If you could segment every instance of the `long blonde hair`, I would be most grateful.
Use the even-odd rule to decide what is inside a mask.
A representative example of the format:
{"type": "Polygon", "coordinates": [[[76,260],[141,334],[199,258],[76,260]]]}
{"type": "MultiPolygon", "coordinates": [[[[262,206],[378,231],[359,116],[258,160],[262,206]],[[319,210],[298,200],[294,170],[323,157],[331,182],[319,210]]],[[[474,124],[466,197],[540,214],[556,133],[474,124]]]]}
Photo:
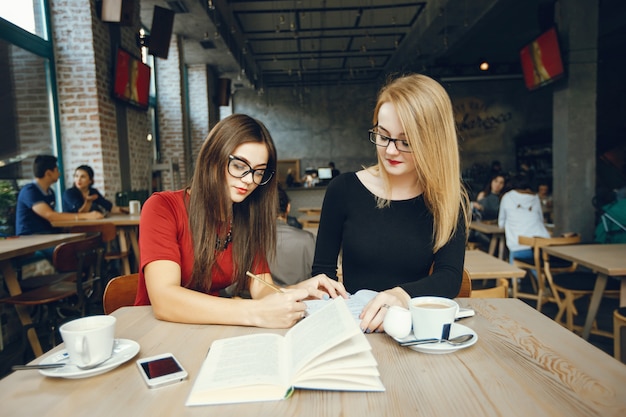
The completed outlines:
{"type": "Polygon", "coordinates": [[[276,238],[275,228],[277,207],[277,181],[274,175],[266,185],[257,187],[243,202],[232,204],[226,181],[228,158],[240,144],[251,142],[262,143],[267,147],[269,157],[266,170],[276,170],[276,149],[270,134],[261,122],[243,114],[234,114],[220,121],[209,133],[197,157],[194,175],[191,183],[188,209],[189,223],[193,241],[194,253],[194,262],[190,288],[208,292],[212,283],[211,272],[216,265],[216,236],[223,242],[228,231],[228,221],[232,212],[232,240],[234,271],[234,279],[237,283],[236,292],[243,290],[248,282],[245,272],[249,270],[253,271],[255,259],[262,259],[275,252],[276,238]]]}
{"type": "MultiPolygon", "coordinates": [[[[463,217],[466,227],[469,223],[469,197],[461,182],[458,140],[451,101],[445,89],[435,80],[420,74],[412,74],[393,79],[380,90],[373,118],[373,124],[377,126],[379,109],[383,103],[391,103],[394,107],[408,141],[413,150],[412,155],[417,171],[417,181],[424,191],[424,201],[434,218],[433,239],[435,252],[445,245],[456,231],[460,213],[463,217]]],[[[390,195],[390,182],[386,171],[382,167],[380,157],[377,165],[373,167],[383,180],[386,192],[390,195]]],[[[388,199],[378,198],[378,206],[383,207],[391,204],[388,199]]]]}

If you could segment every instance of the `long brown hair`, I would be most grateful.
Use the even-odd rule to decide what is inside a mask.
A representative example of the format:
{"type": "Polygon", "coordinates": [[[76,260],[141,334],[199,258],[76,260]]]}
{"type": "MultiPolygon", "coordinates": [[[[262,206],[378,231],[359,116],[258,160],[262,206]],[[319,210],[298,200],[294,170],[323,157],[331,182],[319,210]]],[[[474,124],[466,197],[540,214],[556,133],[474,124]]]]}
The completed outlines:
{"type": "MultiPolygon", "coordinates": [[[[423,187],[425,203],[433,215],[434,221],[433,236],[435,252],[448,242],[456,230],[460,213],[467,225],[469,221],[468,211],[469,201],[467,193],[461,182],[459,150],[456,129],[451,101],[446,91],[438,82],[424,75],[412,74],[394,79],[380,90],[373,118],[374,125],[378,124],[378,112],[383,103],[388,102],[393,104],[410,146],[414,150],[411,154],[417,169],[417,181],[423,187]]],[[[386,192],[390,192],[389,180],[380,160],[373,171],[380,174],[385,184],[386,192]]],[[[390,203],[388,199],[378,199],[378,207],[384,207],[390,203]]]]}
{"type": "Polygon", "coordinates": [[[216,236],[223,242],[229,228],[229,221],[232,217],[232,244],[234,267],[234,278],[237,293],[246,288],[247,278],[245,274],[246,270],[254,270],[254,261],[274,253],[276,244],[275,222],[277,207],[277,182],[275,174],[267,184],[258,187],[242,202],[234,204],[230,197],[226,179],[229,157],[237,147],[244,143],[254,142],[263,144],[267,147],[268,155],[267,169],[275,172],[277,159],[275,146],[269,132],[261,122],[243,114],[234,114],[220,121],[209,133],[197,157],[195,169],[190,188],[191,192],[188,206],[189,224],[193,240],[194,254],[194,263],[190,288],[208,293],[212,280],[211,272],[216,265],[216,236]]]}

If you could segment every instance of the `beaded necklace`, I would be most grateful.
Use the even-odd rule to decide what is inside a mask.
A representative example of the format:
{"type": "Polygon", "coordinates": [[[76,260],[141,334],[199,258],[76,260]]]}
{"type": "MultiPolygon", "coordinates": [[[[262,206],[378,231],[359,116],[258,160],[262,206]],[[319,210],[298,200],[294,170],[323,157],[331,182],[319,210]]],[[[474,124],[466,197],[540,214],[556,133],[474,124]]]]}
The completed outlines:
{"type": "Polygon", "coordinates": [[[216,251],[221,251],[226,250],[228,246],[232,241],[232,220],[231,218],[229,225],[229,230],[225,238],[223,244],[219,236],[219,233],[216,237],[216,245],[215,247],[216,251]]]}

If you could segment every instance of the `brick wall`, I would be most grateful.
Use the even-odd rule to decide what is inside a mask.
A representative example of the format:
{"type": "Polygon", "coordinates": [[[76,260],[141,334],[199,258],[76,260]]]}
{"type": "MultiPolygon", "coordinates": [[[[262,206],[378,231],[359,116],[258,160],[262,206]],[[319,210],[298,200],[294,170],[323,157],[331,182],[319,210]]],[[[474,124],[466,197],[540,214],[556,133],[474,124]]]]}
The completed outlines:
{"type": "Polygon", "coordinates": [[[196,65],[188,67],[188,84],[193,94],[190,94],[190,113],[189,118],[190,122],[191,142],[191,159],[192,165],[189,170],[191,176],[193,171],[198,153],[209,131],[209,111],[210,105],[208,85],[209,70],[206,65],[196,65]]]}
{"type": "MultiPolygon", "coordinates": [[[[182,52],[180,43],[177,37],[173,36],[171,40],[167,60],[155,59],[157,73],[158,107],[159,136],[161,147],[161,162],[166,163],[173,160],[177,160],[180,166],[180,175],[183,185],[186,181],[185,153],[183,140],[184,134],[182,88],[182,52]]],[[[162,172],[162,184],[164,189],[173,189],[172,180],[168,172],[162,172]]]]}
{"type": "Polygon", "coordinates": [[[148,113],[112,99],[113,69],[117,42],[112,41],[112,34],[119,32],[119,45],[136,56],[140,56],[140,49],[136,43],[135,35],[141,27],[139,17],[139,2],[135,2],[135,17],[133,26],[123,26],[103,22],[97,17],[95,0],[90,0],[87,8],[84,1],[71,1],[51,0],[51,6],[59,101],[61,136],[64,161],[64,175],[66,187],[71,187],[74,168],[81,164],[91,165],[95,172],[95,186],[110,200],[114,201],[115,193],[122,190],[120,164],[120,155],[130,155],[130,171],[131,185],[133,189],[148,189],[150,184],[152,156],[151,145],[145,140],[149,130],[148,113]],[[125,113],[127,130],[123,150],[119,146],[117,112],[118,107],[125,113]]]}

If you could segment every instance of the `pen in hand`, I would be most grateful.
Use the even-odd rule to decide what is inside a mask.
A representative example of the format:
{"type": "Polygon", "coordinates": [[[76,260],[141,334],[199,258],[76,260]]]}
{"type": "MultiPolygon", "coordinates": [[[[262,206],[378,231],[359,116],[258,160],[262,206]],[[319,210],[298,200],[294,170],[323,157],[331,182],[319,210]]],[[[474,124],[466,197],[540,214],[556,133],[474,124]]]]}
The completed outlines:
{"type": "Polygon", "coordinates": [[[258,281],[271,288],[276,292],[280,293],[284,292],[281,288],[272,283],[266,281],[262,278],[257,275],[254,274],[247,270],[246,275],[258,281]]]}

